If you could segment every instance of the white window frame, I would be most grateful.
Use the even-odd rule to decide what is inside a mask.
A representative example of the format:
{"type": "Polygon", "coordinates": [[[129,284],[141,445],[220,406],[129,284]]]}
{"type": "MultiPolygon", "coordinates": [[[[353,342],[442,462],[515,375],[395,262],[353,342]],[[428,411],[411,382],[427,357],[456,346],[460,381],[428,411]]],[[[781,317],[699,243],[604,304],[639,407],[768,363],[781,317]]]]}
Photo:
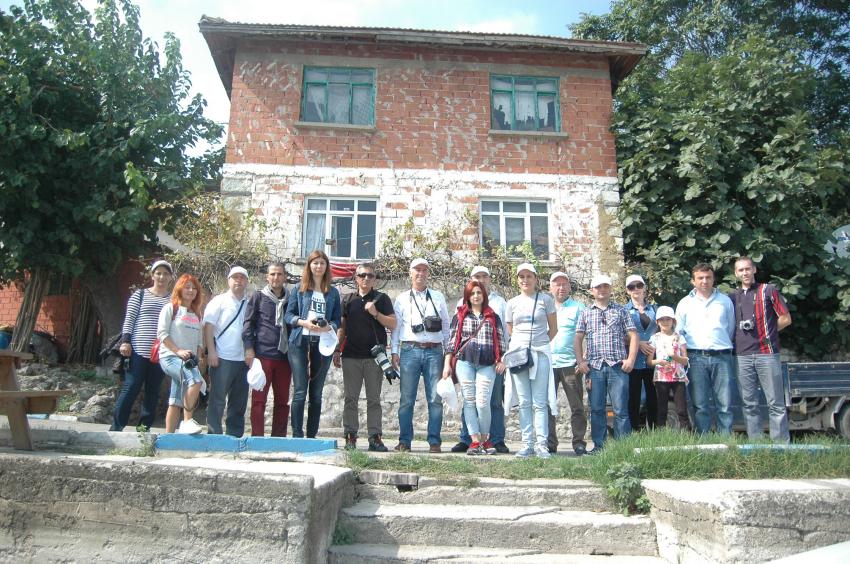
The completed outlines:
{"type": "Polygon", "coordinates": [[[343,196],[311,196],[304,199],[304,208],[301,243],[302,249],[302,257],[307,257],[314,249],[308,247],[307,237],[308,215],[324,215],[324,236],[322,242],[321,250],[326,252],[330,258],[354,261],[370,260],[377,256],[378,250],[378,212],[379,200],[375,198],[363,198],[343,196]],[[333,217],[352,217],[351,236],[352,241],[350,256],[345,256],[331,254],[331,246],[323,243],[330,238],[331,240],[333,217]],[[372,257],[357,257],[358,218],[362,216],[372,216],[375,220],[375,247],[372,251],[372,257]],[[331,210],[331,201],[354,201],[354,210],[331,210]],[[325,201],[324,210],[310,210],[310,201],[325,201]],[[361,202],[368,202],[374,204],[374,210],[361,210],[361,202]]]}
{"type": "Polygon", "coordinates": [[[552,227],[550,219],[551,201],[546,199],[522,200],[503,198],[482,198],[479,202],[479,212],[481,220],[479,224],[479,244],[484,248],[484,216],[499,216],[499,239],[498,244],[503,247],[507,247],[506,238],[506,218],[520,218],[524,220],[524,236],[523,241],[530,241],[531,231],[531,217],[541,217],[546,219],[547,243],[544,255],[538,257],[547,261],[551,254],[552,244],[552,227]],[[526,212],[503,211],[506,203],[510,204],[521,203],[526,205],[526,212]],[[499,211],[484,211],[484,203],[499,203],[499,211]],[[546,204],[546,212],[531,212],[531,204],[546,204]]]}

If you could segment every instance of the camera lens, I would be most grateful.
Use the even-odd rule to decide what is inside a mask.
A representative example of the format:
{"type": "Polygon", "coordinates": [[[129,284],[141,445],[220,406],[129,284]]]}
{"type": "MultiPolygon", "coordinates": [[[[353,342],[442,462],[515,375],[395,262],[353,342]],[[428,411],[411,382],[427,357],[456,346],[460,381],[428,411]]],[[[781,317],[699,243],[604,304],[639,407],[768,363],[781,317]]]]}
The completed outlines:
{"type": "Polygon", "coordinates": [[[326,319],[322,317],[319,317],[314,320],[315,325],[319,326],[320,327],[325,327],[328,323],[326,319]]]}

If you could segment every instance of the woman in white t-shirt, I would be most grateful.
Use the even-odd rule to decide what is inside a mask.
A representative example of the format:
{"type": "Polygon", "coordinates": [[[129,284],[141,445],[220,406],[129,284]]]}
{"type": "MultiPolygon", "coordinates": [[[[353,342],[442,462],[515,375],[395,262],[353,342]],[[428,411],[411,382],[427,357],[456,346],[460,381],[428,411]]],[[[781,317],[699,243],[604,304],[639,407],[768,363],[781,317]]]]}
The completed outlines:
{"type": "Polygon", "coordinates": [[[183,409],[183,419],[177,432],[188,434],[200,433],[202,428],[192,417],[205,384],[198,367],[203,358],[201,322],[202,314],[202,298],[200,284],[196,278],[189,274],[183,274],[178,280],[173,290],[171,303],[162,308],[159,318],[157,336],[160,342],[159,363],[163,370],[171,379],[171,388],[166,416],[166,433],[175,433],[180,415],[180,410],[183,409]]]}
{"type": "Polygon", "coordinates": [[[550,342],[557,332],[556,306],[550,294],[539,292],[537,271],[531,263],[522,263],[517,268],[518,283],[522,293],[508,301],[505,315],[510,337],[506,359],[517,352],[528,350],[534,365],[524,370],[510,369],[511,379],[519,400],[519,414],[523,448],[516,453],[517,457],[525,458],[536,454],[540,458],[550,458],[547,445],[550,398],[550,384],[553,380],[550,342]]]}

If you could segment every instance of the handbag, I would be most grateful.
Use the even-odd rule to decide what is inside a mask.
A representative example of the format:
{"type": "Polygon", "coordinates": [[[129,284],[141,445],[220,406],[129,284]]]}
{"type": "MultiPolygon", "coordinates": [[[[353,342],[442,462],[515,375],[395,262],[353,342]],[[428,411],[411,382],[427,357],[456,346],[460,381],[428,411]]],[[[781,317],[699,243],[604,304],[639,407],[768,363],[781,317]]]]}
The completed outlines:
{"type": "Polygon", "coordinates": [[[503,361],[512,374],[516,375],[531,369],[534,365],[534,361],[531,349],[531,341],[533,337],[534,317],[536,309],[536,304],[539,297],[539,293],[537,291],[531,313],[531,323],[529,331],[531,335],[528,346],[523,349],[518,349],[510,351],[503,356],[503,361]]]}
{"type": "MultiPolygon", "coordinates": [[[[456,364],[460,354],[475,337],[486,322],[486,319],[482,318],[481,322],[473,333],[458,349],[451,357],[450,366],[453,381],[457,384],[456,369],[456,364]]],[[[460,323],[462,328],[463,320],[461,320],[460,323]]]]}

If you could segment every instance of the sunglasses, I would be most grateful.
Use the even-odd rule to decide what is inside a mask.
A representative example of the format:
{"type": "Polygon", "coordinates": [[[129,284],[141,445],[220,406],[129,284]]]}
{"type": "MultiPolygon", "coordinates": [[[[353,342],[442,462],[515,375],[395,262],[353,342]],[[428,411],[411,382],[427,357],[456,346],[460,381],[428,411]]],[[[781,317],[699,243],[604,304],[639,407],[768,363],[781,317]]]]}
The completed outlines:
{"type": "Polygon", "coordinates": [[[357,272],[356,277],[363,279],[371,279],[375,278],[375,274],[371,273],[358,273],[357,272]]]}
{"type": "Polygon", "coordinates": [[[630,290],[641,289],[645,287],[646,286],[642,283],[637,282],[639,283],[634,283],[627,286],[627,289],[630,290]]]}

